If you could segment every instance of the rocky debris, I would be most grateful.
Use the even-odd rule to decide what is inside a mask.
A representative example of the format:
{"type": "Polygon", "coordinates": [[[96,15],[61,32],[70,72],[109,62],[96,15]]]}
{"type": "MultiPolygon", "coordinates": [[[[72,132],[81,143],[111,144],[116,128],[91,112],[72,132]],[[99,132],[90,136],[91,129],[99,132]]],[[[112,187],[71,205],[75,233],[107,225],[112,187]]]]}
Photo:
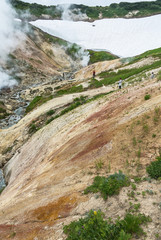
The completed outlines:
{"type": "Polygon", "coordinates": [[[0,127],[1,129],[10,127],[11,126],[17,123],[24,115],[27,104],[28,106],[28,101],[26,101],[20,97],[21,93],[21,91],[25,91],[20,88],[22,87],[15,87],[11,89],[5,89],[0,90],[0,102],[4,103],[3,104],[4,110],[5,108],[6,113],[0,120],[0,127]]]}
{"type": "Polygon", "coordinates": [[[125,15],[125,18],[131,18],[137,15],[139,12],[138,10],[129,12],[127,12],[129,13],[125,15]]]}

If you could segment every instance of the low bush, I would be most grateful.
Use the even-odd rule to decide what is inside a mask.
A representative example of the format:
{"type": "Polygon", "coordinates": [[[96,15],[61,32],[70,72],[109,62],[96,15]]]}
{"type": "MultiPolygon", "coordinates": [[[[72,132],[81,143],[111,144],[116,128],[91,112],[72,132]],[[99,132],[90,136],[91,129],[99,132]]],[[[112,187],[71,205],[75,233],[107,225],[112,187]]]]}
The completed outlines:
{"type": "Polygon", "coordinates": [[[100,192],[105,201],[109,195],[110,196],[111,196],[115,194],[118,194],[121,188],[125,186],[129,186],[130,182],[129,178],[126,176],[120,171],[118,172],[120,173],[116,173],[106,178],[107,177],[96,176],[92,185],[88,187],[84,190],[84,193],[87,194],[90,192],[97,193],[95,192],[100,192]]]}
{"type": "Polygon", "coordinates": [[[30,134],[34,133],[38,130],[36,125],[34,123],[30,125],[29,128],[29,134],[30,134]]]}
{"type": "Polygon", "coordinates": [[[132,234],[134,234],[138,237],[144,233],[142,227],[141,229],[141,224],[147,223],[147,222],[151,221],[151,219],[143,214],[132,215],[131,213],[127,213],[124,219],[122,221],[118,218],[115,222],[110,219],[107,221],[103,219],[104,217],[104,213],[100,211],[101,210],[95,211],[91,210],[86,216],[85,218],[81,218],[77,221],[73,221],[68,225],[64,226],[64,233],[67,234],[67,240],[89,240],[93,239],[100,240],[104,239],[115,240],[128,240],[132,238],[132,234]]]}
{"type": "Polygon", "coordinates": [[[152,162],[151,163],[146,169],[147,172],[151,178],[157,179],[161,177],[161,156],[160,156],[156,158],[158,159],[157,160],[152,162]]]}
{"type": "Polygon", "coordinates": [[[151,97],[152,96],[148,94],[144,96],[144,100],[149,100],[151,97]]]}
{"type": "Polygon", "coordinates": [[[48,117],[49,116],[50,116],[54,114],[55,112],[55,110],[50,110],[46,113],[48,117]]]}

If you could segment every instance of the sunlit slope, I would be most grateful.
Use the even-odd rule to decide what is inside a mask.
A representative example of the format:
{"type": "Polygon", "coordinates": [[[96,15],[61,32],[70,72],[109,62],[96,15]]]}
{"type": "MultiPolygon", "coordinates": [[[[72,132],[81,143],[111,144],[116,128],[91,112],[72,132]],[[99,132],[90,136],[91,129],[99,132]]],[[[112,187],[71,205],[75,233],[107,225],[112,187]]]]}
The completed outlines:
{"type": "MultiPolygon", "coordinates": [[[[91,90],[80,93],[74,93],[66,95],[53,99],[29,113],[16,125],[10,129],[1,131],[0,139],[3,146],[8,143],[17,136],[17,140],[21,142],[22,146],[14,152],[14,155],[5,167],[5,171],[8,181],[8,185],[1,195],[0,200],[0,209],[3,213],[0,217],[1,229],[1,233],[4,238],[11,234],[11,230],[8,226],[12,224],[17,239],[31,239],[37,237],[55,239],[66,238],[62,233],[62,223],[68,223],[83,214],[92,207],[103,208],[108,204],[116,201],[115,197],[105,203],[99,199],[98,200],[92,195],[84,195],[83,191],[92,181],[99,171],[106,176],[116,171],[121,170],[130,176],[142,177],[147,176],[145,170],[147,165],[159,155],[159,147],[161,143],[160,127],[160,107],[161,103],[159,75],[156,71],[153,80],[147,71],[147,77],[137,82],[136,79],[119,91],[117,90],[110,94],[101,98],[86,103],[55,119],[35,133],[25,142],[23,138],[27,135],[27,125],[37,117],[51,109],[62,105],[83,94],[88,96],[91,90]],[[102,162],[103,166],[99,169],[97,163],[102,162]],[[146,100],[145,95],[151,96],[146,100]]],[[[150,214],[153,219],[148,234],[148,239],[153,239],[155,225],[160,211],[158,207],[153,206],[154,214],[150,211],[150,214]]],[[[120,205],[123,200],[119,199],[119,204],[113,208],[108,206],[113,215],[123,214],[124,205],[120,205]]],[[[132,64],[139,64],[145,60],[145,57],[137,62],[134,60],[132,64]]],[[[154,198],[152,201],[158,201],[158,191],[154,198]]],[[[152,198],[146,198],[147,203],[152,198]]],[[[146,214],[148,209],[142,209],[146,214]]],[[[140,185],[143,189],[147,186],[140,185]]],[[[100,89],[98,88],[96,94],[98,94],[100,89]]],[[[124,199],[128,198],[124,195],[124,199]]],[[[112,89],[115,90],[116,86],[112,89]]]]}

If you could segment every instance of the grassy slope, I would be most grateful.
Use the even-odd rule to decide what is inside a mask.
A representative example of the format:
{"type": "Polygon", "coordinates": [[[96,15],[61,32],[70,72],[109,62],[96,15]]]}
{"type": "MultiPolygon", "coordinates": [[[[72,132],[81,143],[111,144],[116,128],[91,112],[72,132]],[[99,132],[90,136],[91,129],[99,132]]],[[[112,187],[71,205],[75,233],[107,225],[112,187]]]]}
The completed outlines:
{"type": "Polygon", "coordinates": [[[105,51],[98,51],[88,50],[90,55],[90,59],[89,64],[91,64],[102,61],[111,60],[118,58],[117,56],[113,55],[112,54],[105,51]]]}

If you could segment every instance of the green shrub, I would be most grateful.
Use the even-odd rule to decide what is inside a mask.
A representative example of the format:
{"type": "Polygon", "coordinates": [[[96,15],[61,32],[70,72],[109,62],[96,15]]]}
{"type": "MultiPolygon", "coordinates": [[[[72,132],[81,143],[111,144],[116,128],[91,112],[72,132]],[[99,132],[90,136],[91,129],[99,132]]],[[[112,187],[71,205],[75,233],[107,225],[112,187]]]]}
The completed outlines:
{"type": "Polygon", "coordinates": [[[136,176],[134,176],[134,179],[135,183],[140,183],[142,180],[140,177],[136,176]]]}
{"type": "Polygon", "coordinates": [[[56,116],[52,117],[46,121],[46,125],[53,121],[55,119],[59,117],[60,115],[57,114],[56,116]]]}
{"type": "Polygon", "coordinates": [[[143,128],[144,133],[148,133],[149,131],[149,127],[146,123],[145,125],[144,123],[143,128]]]}
{"type": "Polygon", "coordinates": [[[145,223],[149,221],[151,221],[150,217],[147,217],[143,214],[133,215],[129,213],[127,213],[124,219],[123,221],[122,219],[122,226],[125,232],[130,233],[130,234],[137,233],[137,235],[142,235],[144,233],[143,230],[140,225],[143,223],[145,223]]]}
{"type": "Polygon", "coordinates": [[[144,96],[144,100],[149,100],[151,97],[152,96],[148,94],[144,96]]]}
{"type": "Polygon", "coordinates": [[[131,186],[133,190],[136,190],[136,185],[133,183],[131,183],[131,186]]]}
{"type": "Polygon", "coordinates": [[[29,134],[34,133],[38,130],[35,124],[31,124],[29,127],[29,134]]]}
{"type": "Polygon", "coordinates": [[[114,173],[116,174],[111,175],[108,177],[107,178],[99,176],[96,176],[92,185],[88,187],[84,190],[84,193],[87,194],[90,192],[91,192],[95,193],[100,191],[103,198],[106,200],[108,196],[111,196],[115,194],[118,194],[121,188],[125,186],[129,186],[130,182],[127,176],[125,176],[120,170],[119,173],[114,173]]]}
{"type": "Polygon", "coordinates": [[[157,157],[157,160],[153,162],[151,162],[151,163],[146,169],[147,172],[151,178],[157,179],[161,177],[161,157],[157,157]]]}
{"type": "Polygon", "coordinates": [[[127,240],[131,239],[132,236],[129,234],[124,232],[124,230],[121,230],[120,233],[118,240],[127,240]]]}
{"type": "Polygon", "coordinates": [[[141,224],[145,223],[150,221],[151,219],[143,214],[133,215],[129,213],[128,212],[123,220],[118,219],[114,222],[110,219],[107,221],[103,219],[104,215],[100,210],[96,211],[91,210],[86,216],[85,218],[81,218],[77,221],[73,221],[68,225],[64,226],[64,232],[67,236],[67,240],[100,240],[128,240],[132,238],[131,234],[135,234],[139,236],[143,234],[143,231],[141,227],[141,224]]]}
{"type": "Polygon", "coordinates": [[[46,113],[48,117],[49,116],[50,116],[54,114],[55,112],[55,110],[50,110],[46,113]]]}
{"type": "Polygon", "coordinates": [[[95,166],[97,171],[99,171],[101,168],[102,170],[102,168],[104,164],[102,160],[100,158],[99,160],[95,162],[95,166]]]}

